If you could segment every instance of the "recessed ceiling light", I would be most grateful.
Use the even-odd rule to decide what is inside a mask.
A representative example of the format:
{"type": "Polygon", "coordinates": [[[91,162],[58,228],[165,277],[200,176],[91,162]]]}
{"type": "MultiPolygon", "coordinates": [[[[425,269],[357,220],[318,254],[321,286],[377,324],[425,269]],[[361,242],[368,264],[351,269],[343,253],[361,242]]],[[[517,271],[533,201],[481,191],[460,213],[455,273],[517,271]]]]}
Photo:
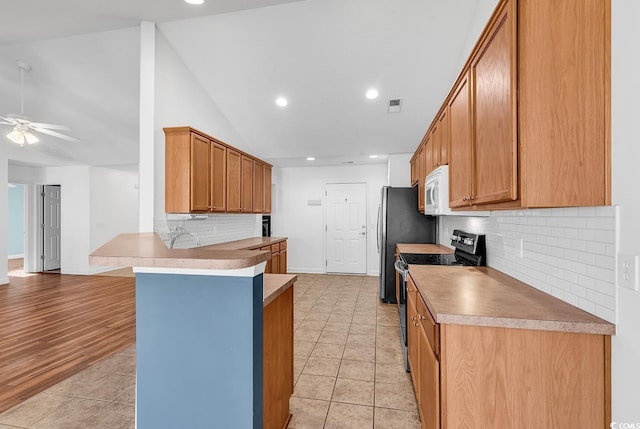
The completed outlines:
{"type": "Polygon", "coordinates": [[[378,155],[374,154],[370,155],[369,154],[369,158],[373,159],[378,158],[378,155]]]}
{"type": "Polygon", "coordinates": [[[315,157],[307,157],[306,160],[309,161],[314,161],[315,159],[315,157]]]}
{"type": "Polygon", "coordinates": [[[194,5],[200,5],[204,3],[204,0],[184,0],[186,3],[194,5]]]}
{"type": "Polygon", "coordinates": [[[379,95],[377,90],[372,88],[367,91],[365,95],[367,99],[374,99],[378,97],[378,95],[379,95]]]}
{"type": "Polygon", "coordinates": [[[276,99],[275,102],[278,106],[283,107],[287,106],[288,102],[286,98],[282,97],[280,97],[276,99]]]}

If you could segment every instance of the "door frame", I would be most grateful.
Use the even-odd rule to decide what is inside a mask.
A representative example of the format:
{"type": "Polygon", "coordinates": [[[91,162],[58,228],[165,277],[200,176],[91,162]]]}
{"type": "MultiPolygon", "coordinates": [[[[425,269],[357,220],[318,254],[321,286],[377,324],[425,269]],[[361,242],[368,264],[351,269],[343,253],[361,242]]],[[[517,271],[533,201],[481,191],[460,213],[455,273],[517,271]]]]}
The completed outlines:
{"type": "MultiPolygon", "coordinates": [[[[25,198],[25,212],[27,217],[25,221],[25,252],[24,269],[25,273],[30,272],[44,272],[44,265],[41,256],[43,253],[44,232],[41,226],[44,222],[43,203],[42,193],[44,192],[44,186],[51,185],[60,186],[61,192],[61,201],[60,206],[62,206],[62,185],[55,183],[38,183],[27,185],[27,195],[25,198]]],[[[62,252],[61,256],[60,272],[62,272],[62,252]]],[[[62,248],[62,230],[60,235],[62,248]]]]}
{"type": "MultiPolygon", "coordinates": [[[[364,185],[365,217],[366,234],[365,239],[365,251],[364,255],[365,261],[365,273],[361,275],[368,275],[369,264],[368,263],[369,242],[368,213],[369,206],[368,189],[368,183],[365,181],[355,181],[353,182],[326,182],[324,191],[323,202],[324,207],[323,214],[323,222],[325,229],[323,236],[323,246],[324,250],[323,254],[325,261],[324,270],[324,274],[328,273],[327,266],[328,268],[328,244],[327,240],[328,230],[328,217],[327,213],[328,207],[328,185],[364,185]]],[[[357,274],[351,274],[345,273],[342,275],[359,275],[357,274]]],[[[331,274],[341,275],[341,273],[333,273],[331,274]]]]}

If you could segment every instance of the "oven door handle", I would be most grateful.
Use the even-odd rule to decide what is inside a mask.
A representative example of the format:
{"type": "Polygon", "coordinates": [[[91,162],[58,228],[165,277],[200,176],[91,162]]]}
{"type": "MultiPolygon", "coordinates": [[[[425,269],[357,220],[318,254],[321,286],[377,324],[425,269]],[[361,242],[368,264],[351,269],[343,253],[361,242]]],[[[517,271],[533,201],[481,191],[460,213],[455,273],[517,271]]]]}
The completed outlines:
{"type": "Polygon", "coordinates": [[[408,269],[402,261],[398,259],[398,260],[395,261],[394,266],[395,270],[402,276],[404,282],[406,282],[406,277],[408,273],[408,269]]]}

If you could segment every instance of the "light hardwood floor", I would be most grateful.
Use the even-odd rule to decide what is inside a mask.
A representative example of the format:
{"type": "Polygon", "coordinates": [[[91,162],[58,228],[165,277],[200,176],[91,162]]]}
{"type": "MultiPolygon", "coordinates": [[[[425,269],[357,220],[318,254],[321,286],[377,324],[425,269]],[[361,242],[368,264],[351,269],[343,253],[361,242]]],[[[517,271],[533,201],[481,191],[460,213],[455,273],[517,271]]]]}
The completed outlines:
{"type": "Polygon", "coordinates": [[[131,346],[135,341],[135,291],[133,278],[98,276],[80,276],[53,274],[21,274],[17,261],[13,260],[10,265],[9,284],[0,286],[0,412],[9,408],[104,359],[131,346]]]}

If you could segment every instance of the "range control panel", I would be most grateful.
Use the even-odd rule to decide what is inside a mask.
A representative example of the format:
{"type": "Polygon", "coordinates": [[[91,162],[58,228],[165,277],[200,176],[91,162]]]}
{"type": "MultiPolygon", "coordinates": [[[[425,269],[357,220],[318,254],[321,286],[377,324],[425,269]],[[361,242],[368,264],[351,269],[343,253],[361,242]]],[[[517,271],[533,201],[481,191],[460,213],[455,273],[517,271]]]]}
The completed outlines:
{"type": "Polygon", "coordinates": [[[485,234],[476,234],[458,230],[454,230],[452,235],[450,237],[452,246],[456,248],[464,251],[473,255],[484,254],[485,250],[485,234]]]}

